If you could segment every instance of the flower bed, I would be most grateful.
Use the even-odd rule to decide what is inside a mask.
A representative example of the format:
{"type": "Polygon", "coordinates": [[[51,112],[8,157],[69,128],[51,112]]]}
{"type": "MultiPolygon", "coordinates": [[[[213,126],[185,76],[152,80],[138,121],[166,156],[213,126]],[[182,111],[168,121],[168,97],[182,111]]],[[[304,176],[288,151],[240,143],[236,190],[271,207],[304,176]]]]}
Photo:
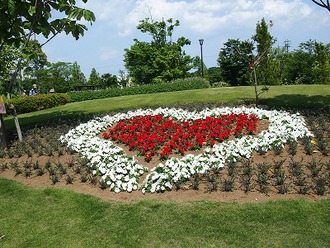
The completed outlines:
{"type": "MultiPolygon", "coordinates": [[[[101,176],[103,181],[115,192],[125,191],[130,192],[141,188],[143,193],[148,192],[163,192],[171,189],[176,182],[188,179],[197,174],[204,173],[212,168],[223,168],[226,162],[230,161],[235,161],[240,157],[244,157],[249,158],[254,150],[267,152],[274,146],[283,146],[289,141],[312,135],[307,128],[303,117],[298,114],[292,114],[282,111],[270,111],[254,108],[224,108],[206,109],[200,112],[191,112],[180,109],[159,108],[155,110],[138,110],[95,119],[80,125],[60,138],[61,141],[66,143],[72,149],[80,153],[82,156],[87,158],[93,170],[93,173],[101,176]],[[220,143],[213,143],[211,138],[209,141],[214,146],[205,148],[201,154],[197,155],[188,154],[180,158],[173,158],[167,159],[164,163],[160,163],[150,171],[141,186],[139,183],[139,179],[148,169],[138,164],[136,159],[125,154],[122,148],[118,147],[114,142],[108,139],[100,139],[97,135],[117,123],[125,122],[135,120],[139,117],[146,120],[147,116],[153,116],[157,119],[162,120],[174,120],[178,123],[184,123],[189,122],[194,123],[201,120],[209,120],[220,117],[225,115],[230,116],[256,116],[252,118],[253,123],[258,119],[268,119],[269,123],[268,130],[263,131],[256,136],[249,134],[253,129],[249,130],[250,125],[247,125],[248,135],[244,136],[240,135],[244,130],[235,131],[235,127],[233,130],[237,137],[235,140],[227,140],[220,143]]],[[[160,153],[160,158],[166,158],[162,156],[163,149],[160,153]]],[[[202,144],[208,140],[201,140],[202,144]]],[[[151,128],[155,124],[151,124],[151,128]]]]}

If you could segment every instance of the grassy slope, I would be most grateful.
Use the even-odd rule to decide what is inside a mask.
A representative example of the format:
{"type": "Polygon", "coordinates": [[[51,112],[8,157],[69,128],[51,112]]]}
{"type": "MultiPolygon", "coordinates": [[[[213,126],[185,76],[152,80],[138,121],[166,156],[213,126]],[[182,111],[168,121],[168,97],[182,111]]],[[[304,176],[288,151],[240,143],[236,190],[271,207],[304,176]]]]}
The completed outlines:
{"type": "MultiPolygon", "coordinates": [[[[57,119],[66,116],[71,116],[83,114],[97,114],[134,108],[141,108],[180,105],[206,103],[230,103],[248,101],[250,102],[254,100],[254,87],[248,86],[243,87],[237,87],[215,88],[165,93],[159,93],[144,95],[138,95],[118,97],[80,102],[72,103],[58,107],[21,115],[19,116],[20,122],[22,126],[41,122],[44,120],[57,119]]],[[[268,92],[261,95],[262,104],[268,105],[272,107],[319,108],[330,107],[330,86],[326,85],[290,85],[288,86],[272,86],[268,92]]],[[[6,119],[5,125],[10,129],[14,128],[14,120],[10,117],[6,119]]]]}
{"type": "Polygon", "coordinates": [[[330,200],[325,200],[314,203],[309,203],[305,201],[281,201],[258,204],[230,204],[206,202],[184,203],[179,203],[148,201],[142,201],[129,204],[103,202],[93,197],[79,194],[64,190],[52,189],[31,189],[9,180],[0,179],[0,193],[1,197],[0,206],[2,213],[0,217],[0,237],[5,235],[0,241],[0,247],[7,247],[326,247],[330,242],[330,225],[329,220],[330,200]]]}

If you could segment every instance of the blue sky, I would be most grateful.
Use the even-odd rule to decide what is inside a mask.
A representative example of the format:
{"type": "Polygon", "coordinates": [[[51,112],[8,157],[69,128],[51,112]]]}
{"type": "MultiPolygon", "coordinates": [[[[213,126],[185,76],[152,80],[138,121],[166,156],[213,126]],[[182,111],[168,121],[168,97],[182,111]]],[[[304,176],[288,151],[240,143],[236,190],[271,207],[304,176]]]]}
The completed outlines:
{"type": "Polygon", "coordinates": [[[255,32],[256,23],[264,17],[268,23],[271,19],[274,24],[270,31],[277,40],[276,46],[283,46],[286,39],[291,41],[290,51],[297,48],[300,43],[310,39],[325,43],[330,43],[330,12],[316,5],[310,0],[151,0],[89,0],[87,4],[80,3],[79,6],[92,10],[96,16],[96,22],[91,26],[86,23],[88,30],[83,37],[76,41],[73,37],[61,34],[43,47],[49,61],[54,63],[59,61],[70,62],[77,61],[87,78],[94,67],[99,74],[108,73],[116,75],[119,70],[125,70],[123,59],[124,49],[131,47],[134,38],[144,41],[149,41],[150,37],[136,29],[139,21],[147,17],[151,17],[156,21],[171,18],[180,20],[180,26],[174,29],[173,39],[183,36],[191,40],[191,45],[184,47],[186,53],[192,56],[200,56],[200,50],[199,39],[204,39],[203,50],[204,63],[208,67],[217,66],[217,59],[220,50],[228,39],[238,39],[243,40],[250,39],[255,32]]]}

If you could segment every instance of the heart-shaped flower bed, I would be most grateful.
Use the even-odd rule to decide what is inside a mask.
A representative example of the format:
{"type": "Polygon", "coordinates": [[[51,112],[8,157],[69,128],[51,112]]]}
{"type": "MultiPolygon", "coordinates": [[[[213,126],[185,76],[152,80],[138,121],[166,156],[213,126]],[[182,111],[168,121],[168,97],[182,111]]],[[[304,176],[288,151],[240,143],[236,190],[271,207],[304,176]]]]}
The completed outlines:
{"type": "Polygon", "coordinates": [[[199,119],[191,121],[186,120],[176,121],[169,117],[165,117],[161,115],[154,115],[136,116],[130,119],[122,120],[113,127],[103,133],[103,137],[128,146],[130,150],[138,151],[138,155],[144,156],[145,161],[149,162],[154,156],[159,155],[161,160],[165,160],[174,153],[183,155],[187,150],[197,150],[201,149],[203,145],[213,146],[217,142],[221,142],[229,138],[232,134],[236,137],[241,137],[245,134],[252,134],[256,129],[258,121],[257,117],[253,115],[241,114],[232,114],[219,117],[209,116],[204,119],[199,119]]]}
{"type": "MultiPolygon", "coordinates": [[[[79,125],[60,138],[61,142],[66,142],[69,147],[88,159],[94,174],[98,174],[109,186],[111,190],[116,192],[125,191],[129,192],[142,188],[142,192],[161,192],[171,189],[176,182],[187,179],[198,173],[204,173],[211,168],[222,168],[228,160],[235,160],[241,157],[250,157],[254,150],[268,151],[274,146],[282,146],[290,140],[296,140],[305,136],[313,136],[307,128],[303,117],[298,114],[292,114],[282,111],[268,111],[260,109],[243,107],[241,108],[226,108],[206,109],[200,112],[191,112],[180,109],[161,108],[154,110],[138,110],[95,119],[79,125]],[[230,139],[220,143],[216,143],[211,147],[206,147],[202,153],[198,155],[187,154],[181,158],[172,157],[154,167],[146,177],[141,186],[138,180],[148,169],[138,164],[136,158],[127,156],[124,151],[109,139],[102,139],[96,136],[117,123],[126,122],[131,123],[135,120],[149,116],[158,116],[162,122],[171,119],[177,121],[172,125],[184,125],[193,126],[197,123],[201,122],[201,129],[210,129],[203,120],[211,120],[226,115],[236,117],[242,115],[253,122],[259,119],[268,119],[269,128],[254,136],[248,133],[253,130],[253,126],[249,124],[245,125],[243,129],[237,128],[237,120],[230,130],[238,137],[234,140],[230,139]],[[248,135],[241,136],[246,131],[248,135]]],[[[212,142],[212,136],[208,138],[209,131],[203,132],[203,142],[212,142]]],[[[168,141],[164,141],[164,145],[157,149],[161,155],[164,152],[164,148],[168,141]]],[[[193,144],[200,147],[195,137],[193,144]]],[[[177,138],[169,136],[173,142],[177,138]]],[[[111,139],[111,132],[106,133],[111,139]]],[[[154,122],[148,122],[152,127],[154,122]]],[[[136,144],[137,149],[140,144],[136,144]]]]}

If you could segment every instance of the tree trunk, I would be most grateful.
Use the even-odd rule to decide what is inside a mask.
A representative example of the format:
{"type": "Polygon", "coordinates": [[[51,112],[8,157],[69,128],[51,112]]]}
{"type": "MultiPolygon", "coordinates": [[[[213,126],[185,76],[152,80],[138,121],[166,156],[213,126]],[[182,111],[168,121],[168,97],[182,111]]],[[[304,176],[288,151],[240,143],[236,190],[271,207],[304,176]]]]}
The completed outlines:
{"type": "Polygon", "coordinates": [[[3,149],[8,148],[8,142],[6,132],[4,125],[4,119],[2,114],[0,114],[0,149],[3,149]]]}
{"type": "Polygon", "coordinates": [[[258,107],[259,101],[259,96],[257,87],[258,85],[256,73],[256,68],[253,69],[254,79],[255,95],[255,101],[256,107],[258,107]]]}

